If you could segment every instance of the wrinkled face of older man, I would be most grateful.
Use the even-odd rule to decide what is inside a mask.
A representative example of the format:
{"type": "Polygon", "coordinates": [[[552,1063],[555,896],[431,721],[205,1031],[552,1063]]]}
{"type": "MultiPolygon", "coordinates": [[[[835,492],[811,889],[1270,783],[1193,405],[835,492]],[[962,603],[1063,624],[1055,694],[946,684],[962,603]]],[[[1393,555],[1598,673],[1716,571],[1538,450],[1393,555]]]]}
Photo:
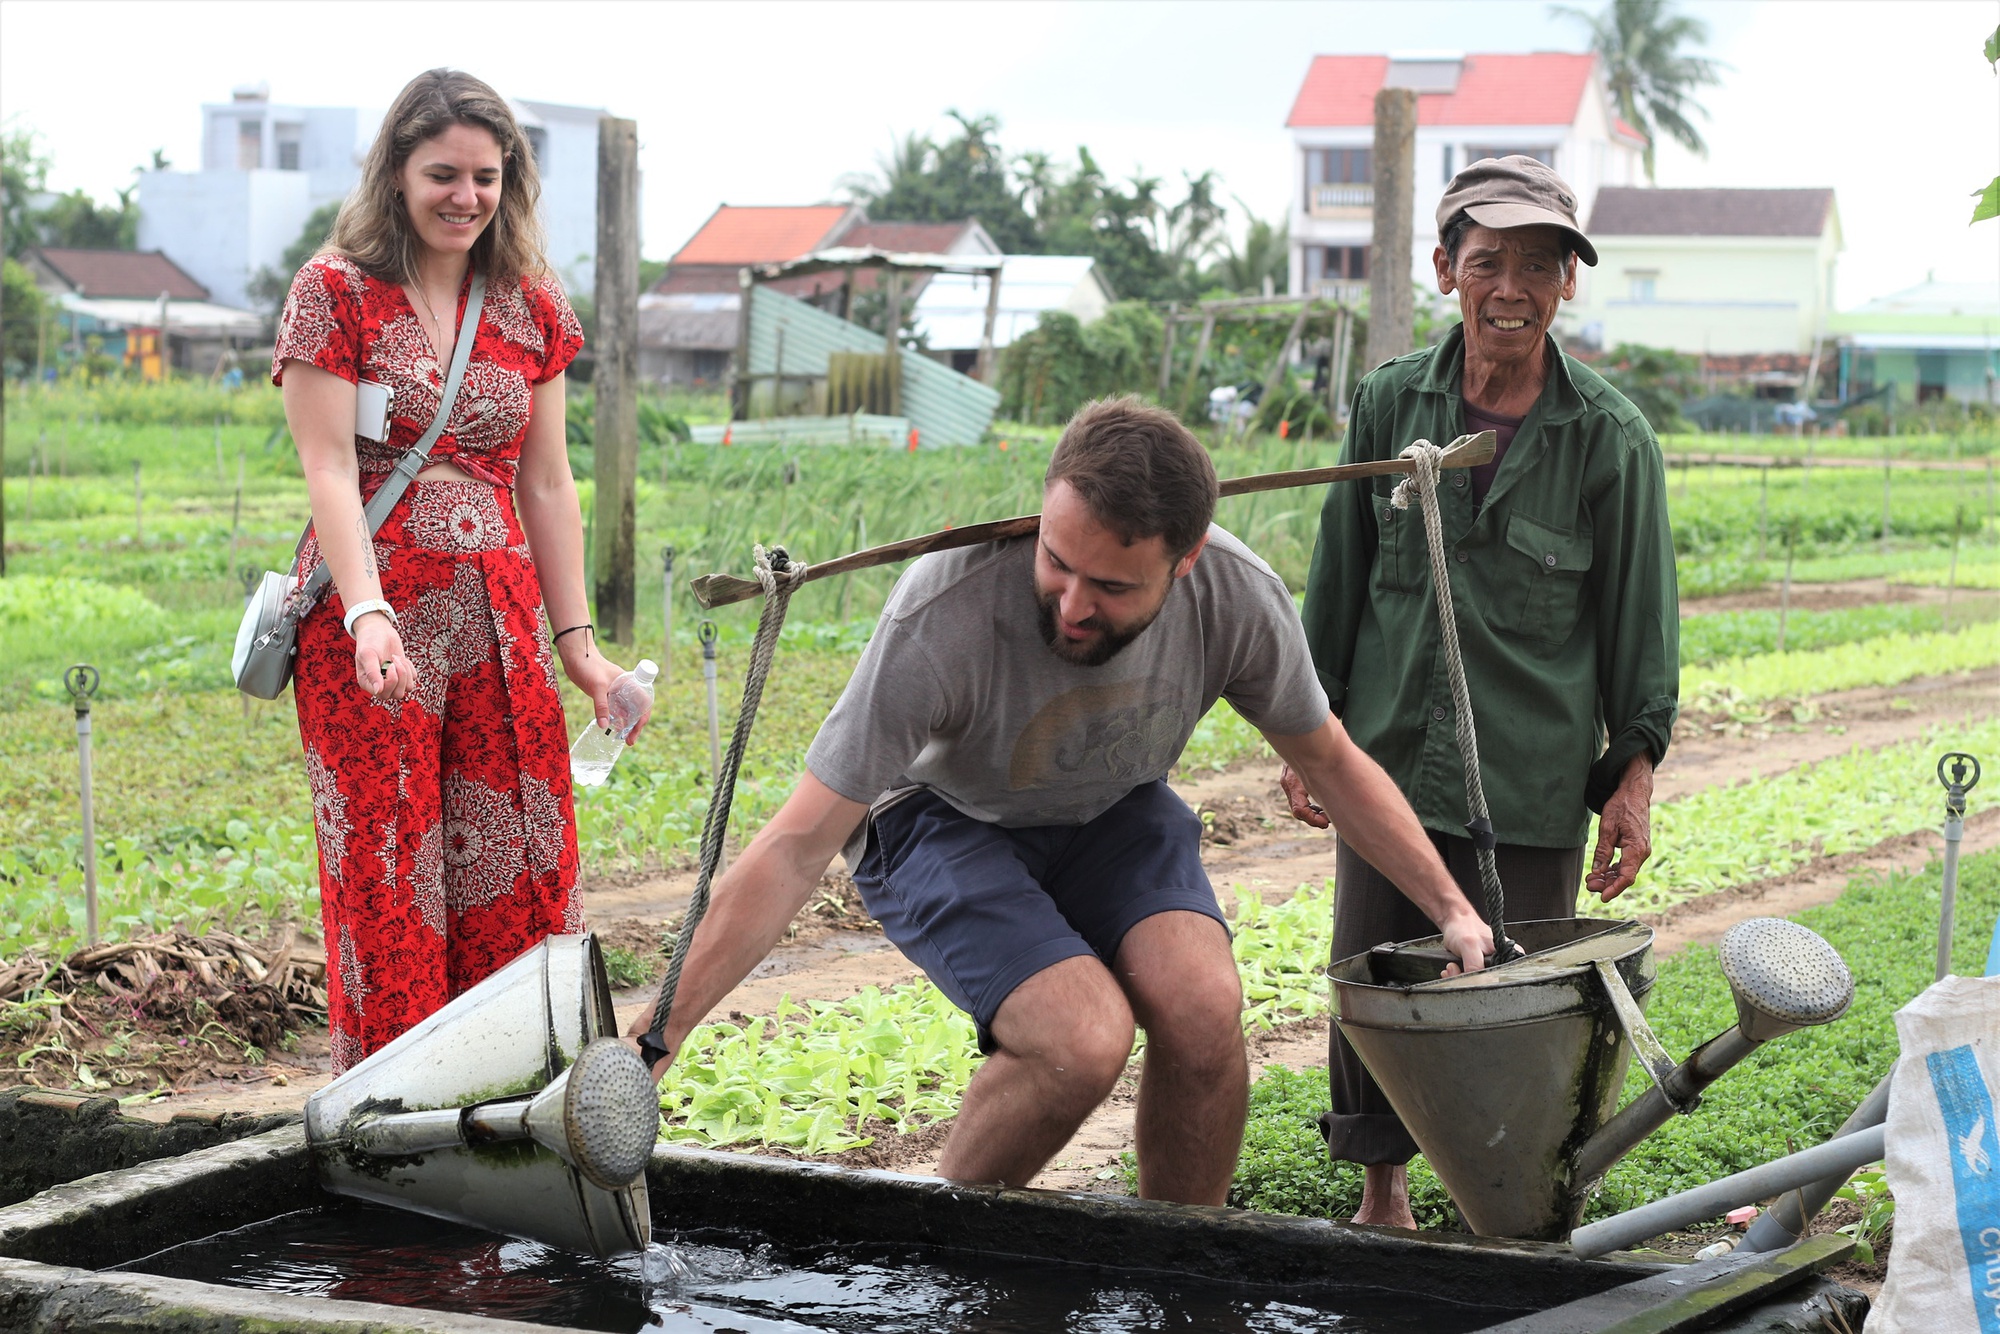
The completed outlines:
{"type": "Polygon", "coordinates": [[[1521,362],[1537,357],[1562,301],[1576,296],[1575,260],[1565,261],[1565,234],[1555,226],[1530,226],[1498,230],[1475,224],[1463,235],[1455,261],[1440,246],[1433,251],[1440,293],[1458,295],[1464,327],[1468,360],[1490,364],[1521,362]]]}

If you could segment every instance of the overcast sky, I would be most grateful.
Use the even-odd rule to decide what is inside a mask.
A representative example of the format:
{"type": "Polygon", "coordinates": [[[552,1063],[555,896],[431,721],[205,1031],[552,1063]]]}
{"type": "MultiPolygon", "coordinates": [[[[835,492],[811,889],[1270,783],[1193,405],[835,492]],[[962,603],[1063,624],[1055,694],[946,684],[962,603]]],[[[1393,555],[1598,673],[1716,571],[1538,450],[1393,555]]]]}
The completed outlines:
{"type": "MultiPolygon", "coordinates": [[[[109,197],[158,146],[182,169],[199,166],[200,103],[227,101],[232,85],[267,80],[278,103],[385,107],[412,73],[442,63],[467,68],[514,97],[601,107],[639,121],[647,257],[667,258],[718,204],[799,204],[834,197],[843,174],[869,170],[901,131],[941,129],[945,108],[999,116],[1003,147],[1070,157],[1081,142],[1113,173],[1178,177],[1210,168],[1258,215],[1280,217],[1289,198],[1290,146],[1283,122],[1312,54],[1349,52],[1582,50],[1581,26],[1518,0],[1401,0],[1397,3],[825,3],[338,3],[78,3],[74,0],[0,0],[0,117],[36,131],[55,164],[53,184],[109,197]]],[[[1847,245],[1837,279],[1842,307],[1936,277],[2000,283],[2000,223],[1967,228],[1972,192],[2000,171],[2000,87],[1979,50],[2000,19],[2000,0],[1691,0],[1684,8],[1711,24],[1710,53],[1729,64],[1722,86],[1704,91],[1710,154],[1704,161],[1669,145],[1660,152],[1660,186],[1835,186],[1847,245]]]]}

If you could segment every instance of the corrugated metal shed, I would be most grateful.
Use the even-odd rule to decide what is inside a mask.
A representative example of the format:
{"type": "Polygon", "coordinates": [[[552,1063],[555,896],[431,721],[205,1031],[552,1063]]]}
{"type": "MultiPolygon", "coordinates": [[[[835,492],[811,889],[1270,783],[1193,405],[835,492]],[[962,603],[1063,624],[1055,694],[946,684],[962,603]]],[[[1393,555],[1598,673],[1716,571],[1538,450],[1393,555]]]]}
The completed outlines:
{"type": "MultiPolygon", "coordinates": [[[[837,351],[883,352],[884,338],[761,284],[752,288],[749,361],[751,376],[825,376],[829,353],[837,351]],[[779,333],[783,333],[783,366],[778,365],[779,333]]],[[[902,411],[919,434],[920,446],[971,445],[982,439],[1001,401],[999,392],[922,355],[905,349],[902,354],[902,411]]]]}

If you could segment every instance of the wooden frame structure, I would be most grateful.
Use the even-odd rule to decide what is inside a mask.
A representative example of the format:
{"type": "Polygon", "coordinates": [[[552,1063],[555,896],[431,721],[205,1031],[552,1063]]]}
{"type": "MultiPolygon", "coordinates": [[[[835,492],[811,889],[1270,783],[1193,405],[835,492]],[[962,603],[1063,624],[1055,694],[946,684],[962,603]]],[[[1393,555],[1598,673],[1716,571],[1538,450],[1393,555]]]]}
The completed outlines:
{"type": "MultiPolygon", "coordinates": [[[[833,247],[787,261],[746,266],[739,271],[741,294],[734,373],[731,386],[732,418],[748,418],[753,377],[750,368],[752,292],[758,283],[837,271],[843,274],[838,315],[852,322],[857,272],[866,269],[883,269],[887,301],[884,352],[895,352],[903,310],[904,274],[946,272],[988,276],[989,285],[983,329],[974,378],[990,387],[997,371],[993,340],[1004,255],[950,255],[916,252],[893,252],[871,247],[833,247]]],[[[779,363],[770,376],[781,390],[784,378],[781,353],[779,363]]],[[[890,415],[900,414],[901,402],[891,402],[890,415]]],[[[901,391],[891,390],[898,400],[901,391]]]]}
{"type": "Polygon", "coordinates": [[[1264,381],[1263,398],[1268,398],[1275,390],[1311,319],[1318,315],[1332,317],[1333,359],[1326,406],[1330,417],[1339,422],[1346,415],[1344,388],[1352,356],[1354,312],[1348,305],[1327,298],[1260,296],[1200,301],[1183,309],[1179,303],[1170,304],[1166,313],[1157,397],[1164,403],[1169,401],[1178,328],[1182,325],[1199,324],[1200,330],[1194,357],[1176,411],[1185,421],[1218,322],[1251,323],[1289,319],[1291,324],[1278,355],[1264,381]]]}

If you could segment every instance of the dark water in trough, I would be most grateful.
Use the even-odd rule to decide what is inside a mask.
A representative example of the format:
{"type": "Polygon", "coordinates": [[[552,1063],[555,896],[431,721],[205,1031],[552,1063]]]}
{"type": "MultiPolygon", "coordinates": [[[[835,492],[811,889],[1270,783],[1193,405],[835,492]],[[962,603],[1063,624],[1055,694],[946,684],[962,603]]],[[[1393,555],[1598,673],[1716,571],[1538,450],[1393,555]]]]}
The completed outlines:
{"type": "Polygon", "coordinates": [[[346,1203],[287,1215],[156,1253],[120,1268],[231,1286],[457,1312],[598,1331],[835,1332],[842,1334],[1028,1334],[1195,1330],[1243,1334],[1460,1334],[1522,1312],[1479,1309],[1376,1288],[1329,1285],[1306,1292],[926,1248],[849,1245],[816,1249],[777,1246],[750,1235],[705,1230],[667,1238],[646,1256],[601,1261],[377,1206],[346,1203]]]}

